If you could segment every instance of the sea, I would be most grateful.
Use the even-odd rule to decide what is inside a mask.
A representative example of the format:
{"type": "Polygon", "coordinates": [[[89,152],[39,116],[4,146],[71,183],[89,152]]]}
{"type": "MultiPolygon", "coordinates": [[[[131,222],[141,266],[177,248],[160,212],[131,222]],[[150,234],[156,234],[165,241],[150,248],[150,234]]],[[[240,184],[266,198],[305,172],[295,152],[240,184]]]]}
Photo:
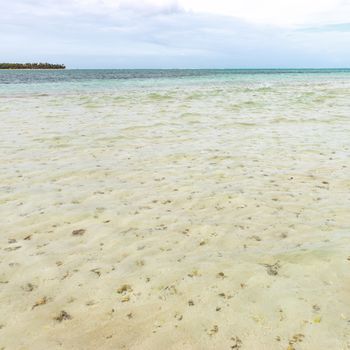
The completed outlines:
{"type": "Polygon", "coordinates": [[[13,349],[83,348],[92,349],[350,349],[350,69],[315,69],[101,70],[68,70],[1,70],[0,75],[0,284],[1,291],[0,320],[0,348],[13,349]]]}

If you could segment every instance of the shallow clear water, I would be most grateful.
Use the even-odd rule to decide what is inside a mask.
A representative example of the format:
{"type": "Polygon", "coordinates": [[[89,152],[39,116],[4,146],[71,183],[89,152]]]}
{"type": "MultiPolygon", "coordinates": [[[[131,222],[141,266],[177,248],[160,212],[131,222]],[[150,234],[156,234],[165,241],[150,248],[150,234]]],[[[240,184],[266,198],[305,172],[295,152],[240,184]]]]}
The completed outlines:
{"type": "Polygon", "coordinates": [[[82,348],[87,349],[215,349],[237,348],[246,349],[350,349],[349,245],[350,241],[350,70],[261,71],[205,70],[143,71],[62,71],[0,71],[0,185],[1,225],[0,278],[2,293],[0,320],[2,335],[0,345],[10,349],[82,348]],[[62,309],[73,317],[63,322],[55,320],[62,309]],[[71,235],[77,228],[86,230],[82,236],[71,235]],[[22,338],[15,337],[20,331],[27,335],[22,338]]]}
{"type": "Polygon", "coordinates": [[[95,70],[0,70],[0,93],[13,92],[45,92],[48,90],[63,91],[70,90],[100,90],[119,89],[124,87],[137,86],[154,86],[194,84],[202,83],[207,84],[219,82],[222,83],[233,83],[274,82],[286,79],[301,81],[306,81],[310,78],[315,80],[320,79],[333,79],[337,80],[350,77],[350,69],[253,69],[239,70],[235,69],[183,70],[179,69],[169,70],[109,70],[97,69],[95,70]]]}

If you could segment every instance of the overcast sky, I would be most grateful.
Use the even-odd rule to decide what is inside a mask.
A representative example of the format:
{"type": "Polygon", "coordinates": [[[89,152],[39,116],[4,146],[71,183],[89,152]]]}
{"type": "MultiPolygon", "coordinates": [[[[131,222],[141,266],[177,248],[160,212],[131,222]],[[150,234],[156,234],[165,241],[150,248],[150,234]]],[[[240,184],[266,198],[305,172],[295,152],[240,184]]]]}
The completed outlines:
{"type": "Polygon", "coordinates": [[[54,63],[64,63],[70,68],[228,68],[311,67],[350,67],[350,0],[9,0],[1,0],[0,25],[0,62],[48,61],[54,63]]]}

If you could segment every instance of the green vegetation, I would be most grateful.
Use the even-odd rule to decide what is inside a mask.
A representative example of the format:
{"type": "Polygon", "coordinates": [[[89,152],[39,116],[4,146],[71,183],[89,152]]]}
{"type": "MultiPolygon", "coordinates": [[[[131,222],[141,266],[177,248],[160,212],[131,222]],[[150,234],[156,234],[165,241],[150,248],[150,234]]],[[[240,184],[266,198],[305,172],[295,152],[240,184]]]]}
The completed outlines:
{"type": "Polygon", "coordinates": [[[65,65],[61,64],[38,63],[0,63],[0,69],[66,69],[65,65]]]}

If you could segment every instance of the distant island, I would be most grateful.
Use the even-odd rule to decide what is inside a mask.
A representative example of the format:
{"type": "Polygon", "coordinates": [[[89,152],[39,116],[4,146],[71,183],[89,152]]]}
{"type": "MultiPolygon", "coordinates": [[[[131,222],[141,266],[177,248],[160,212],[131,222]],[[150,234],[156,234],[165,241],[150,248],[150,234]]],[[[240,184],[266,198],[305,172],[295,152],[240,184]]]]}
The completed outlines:
{"type": "Polygon", "coordinates": [[[0,63],[0,69],[66,69],[65,65],[61,64],[38,63],[0,63]]]}

